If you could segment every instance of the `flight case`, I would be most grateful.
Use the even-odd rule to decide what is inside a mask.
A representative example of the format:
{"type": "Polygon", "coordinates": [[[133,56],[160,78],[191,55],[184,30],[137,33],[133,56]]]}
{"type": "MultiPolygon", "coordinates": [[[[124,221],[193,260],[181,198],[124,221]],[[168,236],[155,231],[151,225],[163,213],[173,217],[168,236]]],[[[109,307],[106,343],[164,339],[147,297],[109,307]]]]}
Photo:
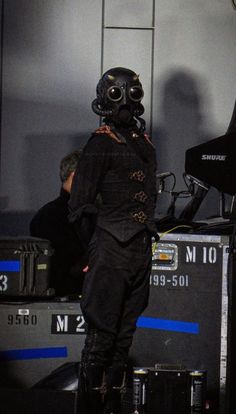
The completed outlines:
{"type": "Polygon", "coordinates": [[[0,238],[0,297],[29,296],[50,296],[54,291],[49,289],[50,283],[50,264],[53,251],[48,240],[27,237],[25,238],[0,238]]]}
{"type": "Polygon", "coordinates": [[[233,366],[235,366],[232,345],[234,325],[231,321],[235,314],[234,308],[235,292],[234,282],[235,276],[235,254],[231,249],[231,236],[187,234],[173,234],[165,234],[154,247],[153,263],[150,281],[150,294],[148,307],[138,320],[137,327],[130,355],[135,366],[154,366],[158,364],[173,366],[180,365],[183,369],[194,370],[203,370],[207,372],[207,404],[214,413],[226,414],[228,409],[230,385],[232,384],[233,366]]]}

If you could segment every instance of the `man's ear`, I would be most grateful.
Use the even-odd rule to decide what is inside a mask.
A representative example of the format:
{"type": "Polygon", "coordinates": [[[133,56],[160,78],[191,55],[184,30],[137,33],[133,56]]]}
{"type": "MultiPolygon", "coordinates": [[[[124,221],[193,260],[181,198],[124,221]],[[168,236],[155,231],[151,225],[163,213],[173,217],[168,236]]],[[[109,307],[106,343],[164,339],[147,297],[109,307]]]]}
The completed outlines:
{"type": "Polygon", "coordinates": [[[65,190],[70,193],[71,192],[71,188],[75,171],[72,171],[65,182],[64,182],[63,186],[64,190],[65,190]]]}

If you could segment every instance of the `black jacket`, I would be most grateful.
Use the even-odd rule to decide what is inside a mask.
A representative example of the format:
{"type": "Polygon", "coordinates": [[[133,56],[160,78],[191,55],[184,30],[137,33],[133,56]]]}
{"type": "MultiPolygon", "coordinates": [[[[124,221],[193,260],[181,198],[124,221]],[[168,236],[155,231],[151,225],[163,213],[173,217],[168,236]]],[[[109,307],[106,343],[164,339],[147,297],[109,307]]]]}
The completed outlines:
{"type": "Polygon", "coordinates": [[[72,226],[68,221],[68,207],[69,193],[62,189],[61,188],[60,196],[42,207],[33,218],[30,224],[30,234],[35,237],[38,237],[50,240],[55,251],[52,260],[52,280],[50,285],[55,289],[57,295],[80,294],[82,289],[83,279],[83,274],[82,270],[87,263],[87,258],[84,252],[77,236],[72,226]]]}
{"type": "Polygon", "coordinates": [[[137,129],[128,130],[111,130],[108,126],[103,126],[91,137],[84,149],[74,179],[69,203],[70,211],[70,221],[78,224],[79,232],[83,233],[85,239],[89,240],[93,230],[92,226],[96,222],[97,226],[109,232],[121,242],[126,242],[139,232],[146,229],[153,235],[156,231],[154,220],[154,215],[156,200],[156,156],[154,147],[147,136],[139,133],[137,129]],[[98,193],[101,200],[99,207],[94,204],[98,193]]]}

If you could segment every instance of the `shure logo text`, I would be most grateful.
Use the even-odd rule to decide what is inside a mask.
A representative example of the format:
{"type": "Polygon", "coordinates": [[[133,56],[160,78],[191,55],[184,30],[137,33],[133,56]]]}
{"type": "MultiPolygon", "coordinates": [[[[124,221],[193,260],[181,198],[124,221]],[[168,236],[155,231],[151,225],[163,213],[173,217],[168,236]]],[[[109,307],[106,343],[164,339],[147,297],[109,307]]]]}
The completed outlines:
{"type": "Polygon", "coordinates": [[[219,155],[207,154],[203,154],[201,158],[203,160],[219,161],[225,161],[227,156],[228,155],[219,155]]]}

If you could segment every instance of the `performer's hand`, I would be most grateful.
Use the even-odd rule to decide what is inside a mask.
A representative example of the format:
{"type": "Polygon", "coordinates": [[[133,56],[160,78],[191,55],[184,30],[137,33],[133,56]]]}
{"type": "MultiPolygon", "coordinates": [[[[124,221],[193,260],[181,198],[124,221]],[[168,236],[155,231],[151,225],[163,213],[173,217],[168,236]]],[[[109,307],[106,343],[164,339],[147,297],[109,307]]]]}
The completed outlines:
{"type": "Polygon", "coordinates": [[[84,267],[82,271],[85,273],[87,273],[89,269],[88,265],[84,267]]]}

